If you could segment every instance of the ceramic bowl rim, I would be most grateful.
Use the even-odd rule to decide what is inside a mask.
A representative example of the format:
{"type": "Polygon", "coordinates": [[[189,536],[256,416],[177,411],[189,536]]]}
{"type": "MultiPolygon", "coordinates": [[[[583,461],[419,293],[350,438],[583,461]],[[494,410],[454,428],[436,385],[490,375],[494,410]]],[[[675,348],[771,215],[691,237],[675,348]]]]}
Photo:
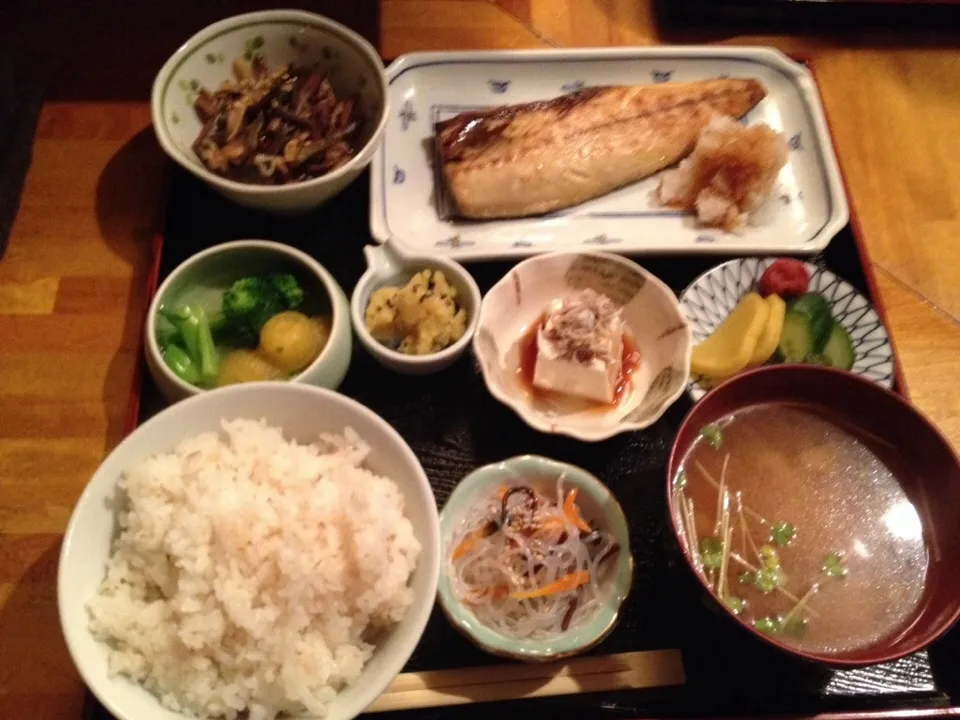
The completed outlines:
{"type": "Polygon", "coordinates": [[[615,253],[596,250],[581,250],[565,249],[531,256],[516,264],[497,281],[484,296],[478,316],[479,321],[472,345],[484,382],[490,394],[502,404],[510,408],[530,427],[540,432],[566,436],[585,442],[600,442],[620,434],[645,429],[660,420],[665,412],[685,393],[690,380],[690,363],[693,347],[691,327],[674,292],[664,281],[633,260],[615,253]],[[489,378],[478,341],[489,309],[487,299],[511,281],[512,274],[521,268],[565,256],[579,256],[583,255],[607,258],[630,268],[644,277],[646,282],[653,284],[672,307],[679,321],[683,326],[686,342],[681,365],[685,376],[674,392],[664,398],[657,411],[644,421],[627,423],[621,422],[607,428],[586,427],[580,428],[549,422],[528,411],[523,403],[518,401],[516,394],[493,386],[489,378]]]}
{"type": "MultiPolygon", "coordinates": [[[[498,656],[526,662],[547,662],[561,659],[582,653],[600,643],[611,633],[618,623],[622,606],[631,593],[634,576],[635,564],[629,540],[629,525],[622,507],[611,489],[592,473],[578,466],[536,454],[522,454],[480,466],[463,477],[448,498],[440,512],[440,570],[438,580],[438,602],[444,614],[455,629],[485,652],[498,656]],[[447,552],[445,535],[446,525],[455,521],[451,517],[453,499],[473,497],[487,485],[500,480],[500,475],[512,466],[532,464],[551,473],[566,473],[573,484],[592,495],[596,493],[609,499],[611,508],[606,517],[613,516],[614,522],[622,526],[626,547],[621,549],[617,559],[617,576],[610,581],[623,586],[621,595],[612,594],[606,603],[591,616],[591,622],[603,622],[593,632],[585,636],[581,643],[556,651],[543,647],[543,641],[531,640],[514,640],[501,635],[477,622],[474,628],[463,615],[468,612],[453,596],[445,577],[447,552]]],[[[572,639],[577,636],[577,629],[566,631],[572,639]]]]}
{"type": "Polygon", "coordinates": [[[303,384],[306,377],[312,374],[333,355],[338,331],[344,322],[350,323],[345,313],[337,311],[335,300],[337,290],[342,291],[333,276],[316,260],[304,252],[286,244],[262,239],[240,239],[217,244],[192,255],[174,268],[157,288],[147,309],[144,328],[144,343],[148,354],[161,373],[183,394],[196,395],[205,393],[218,388],[202,388],[188,383],[175,375],[163,359],[156,336],[156,317],[164,296],[176,278],[191,267],[218,255],[250,249],[267,251],[295,262],[311,274],[323,287],[330,302],[332,321],[329,339],[317,357],[302,371],[284,380],[289,383],[303,384]]]}
{"type": "MultiPolygon", "coordinates": [[[[431,614],[439,578],[440,552],[439,515],[432,486],[418,457],[402,435],[383,417],[357,400],[330,389],[307,385],[297,385],[281,382],[258,382],[230,386],[194,396],[167,407],[136,428],[105,456],[91,476],[73,507],[66,527],[57,561],[57,585],[56,590],[58,622],[72,662],[86,685],[98,699],[118,720],[131,717],[117,709],[110,692],[98,693],[95,687],[102,690],[121,680],[105,675],[106,686],[90,675],[89,662],[79,654],[71,639],[77,630],[75,624],[66,622],[64,608],[78,601],[71,589],[65,587],[64,577],[74,537],[80,533],[79,509],[91,502],[96,480],[109,460],[138,436],[148,434],[167,421],[167,417],[203,403],[215,402],[217,396],[232,394],[242,395],[268,391],[281,396],[288,393],[313,395],[317,401],[337,404],[379,426],[410,466],[413,478],[412,487],[433,500],[431,521],[416,529],[415,533],[424,551],[420,554],[416,571],[425,573],[427,577],[421,603],[413,602],[400,623],[410,620],[414,629],[409,647],[401,647],[397,653],[399,661],[386,680],[369,698],[358,714],[383,693],[409,660],[423,636],[431,614]],[[431,547],[435,548],[433,568],[423,565],[431,547]]],[[[156,706],[160,708],[160,701],[155,699],[156,706]]],[[[81,632],[90,632],[84,626],[81,632]]],[[[114,477],[111,487],[118,481],[114,477]]]]}
{"type": "Polygon", "coordinates": [[[829,374],[843,382],[859,385],[868,392],[885,395],[899,406],[901,411],[917,418],[933,436],[939,439],[952,458],[954,467],[960,472],[960,456],[946,437],[928,417],[901,395],[885,388],[862,376],[835,368],[809,365],[773,365],[754,368],[729,378],[709,391],[701,400],[694,405],[683,419],[672,444],[665,471],[668,521],[672,536],[690,574],[709,597],[712,604],[739,626],[763,642],[791,656],[828,667],[843,669],[861,668],[894,661],[924,649],[948,632],[960,619],[960,601],[947,618],[934,625],[935,630],[929,639],[907,645],[894,651],[884,650],[881,642],[869,657],[854,659],[801,650],[781,642],[757,630],[739,618],[709,590],[695,568],[680,536],[674,500],[672,469],[679,466],[682,458],[678,457],[678,444],[684,430],[701,404],[733,385],[755,382],[757,378],[773,373],[791,374],[796,373],[829,374]]]}
{"type": "Polygon", "coordinates": [[[370,162],[380,143],[388,121],[388,88],[382,60],[374,47],[362,36],[338,22],[318,14],[300,10],[282,9],[259,11],[235,15],[210,24],[185,40],[164,63],[154,80],[151,92],[151,114],[153,129],[165,153],[182,167],[201,179],[222,189],[252,196],[278,196],[296,191],[318,188],[349,175],[370,162]],[[239,27],[278,22],[307,26],[338,37],[354,47],[368,63],[368,80],[379,84],[381,95],[376,122],[368,140],[349,161],[330,173],[308,180],[281,185],[260,185],[240,182],[219,176],[207,169],[201,162],[186,155],[172,139],[164,112],[164,99],[166,88],[179,66],[209,42],[239,27]]]}
{"type": "Polygon", "coordinates": [[[369,266],[355,285],[350,301],[353,328],[366,350],[376,358],[394,366],[401,366],[412,369],[425,369],[435,365],[442,366],[462,353],[472,340],[477,330],[482,302],[482,296],[476,281],[466,268],[456,261],[441,256],[403,255],[400,260],[405,271],[436,267],[455,276],[467,290],[473,304],[473,309],[468,320],[464,335],[452,344],[440,351],[426,355],[408,355],[387,347],[376,340],[365,326],[365,309],[362,304],[366,296],[370,294],[380,275],[373,266],[369,266]]]}

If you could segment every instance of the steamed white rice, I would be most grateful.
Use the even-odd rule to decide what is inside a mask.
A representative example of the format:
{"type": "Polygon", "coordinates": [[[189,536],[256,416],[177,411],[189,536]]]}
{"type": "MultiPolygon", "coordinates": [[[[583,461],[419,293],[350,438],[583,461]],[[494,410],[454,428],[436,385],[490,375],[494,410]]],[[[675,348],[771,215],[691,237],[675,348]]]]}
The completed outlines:
{"type": "Polygon", "coordinates": [[[413,600],[408,584],[420,551],[397,484],[360,466],[369,450],[351,429],[308,446],[285,441],[280,430],[260,422],[237,420],[223,423],[225,437],[213,432],[184,441],[172,454],[152,456],[133,468],[119,481],[129,503],[119,514],[120,532],[99,593],[89,604],[93,634],[110,645],[109,669],[141,683],[172,710],[202,717],[235,718],[247,709],[251,720],[270,719],[281,713],[323,715],[339,689],[356,680],[373,651],[377,635],[401,619],[413,600]]]}

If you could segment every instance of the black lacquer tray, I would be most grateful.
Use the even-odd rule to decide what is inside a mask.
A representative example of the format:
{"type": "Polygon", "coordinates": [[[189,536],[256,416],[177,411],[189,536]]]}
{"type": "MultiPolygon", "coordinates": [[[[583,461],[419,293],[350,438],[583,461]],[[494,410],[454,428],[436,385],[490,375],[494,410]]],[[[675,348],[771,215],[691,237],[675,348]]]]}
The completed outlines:
{"type": "MultiPolygon", "coordinates": [[[[615,631],[590,654],[603,655],[661,649],[680,650],[687,682],[676,686],[426,708],[385,713],[384,718],[446,718],[642,716],[701,717],[806,716],[826,714],[835,717],[912,717],[949,714],[960,693],[960,628],[928,650],[887,665],[852,671],[833,671],[792,659],[760,643],[712,609],[686,567],[670,533],[666,512],[665,466],[675,432],[692,403],[684,396],[651,429],[592,444],[537,433],[489,395],[469,355],[445,372],[423,378],[400,377],[379,366],[356,343],[352,365],[340,391],[369,406],[397,428],[422,461],[441,506],[460,478],[480,465],[522,453],[538,453],[583,466],[604,480],[618,497],[630,521],[636,568],[634,586],[615,631]]],[[[364,176],[326,206],[306,216],[281,219],[236,207],[179,169],[172,178],[165,236],[157,242],[159,280],[192,253],[231,239],[262,238],[286,242],[309,253],[333,273],[348,295],[365,268],[361,248],[372,241],[368,231],[368,179],[364,176]]],[[[424,635],[404,672],[492,666],[507,662],[484,654],[456,632],[436,609],[424,635]]],[[[816,259],[876,301],[869,270],[853,230],[847,226],[816,259]]],[[[638,261],[679,293],[702,272],[724,260],[718,257],[639,257],[638,261]]],[[[133,397],[131,424],[142,422],[164,406],[148,376],[144,373],[139,396],[133,397]]],[[[511,263],[493,262],[468,265],[484,292],[503,274],[511,263]]],[[[90,720],[107,720],[110,716],[90,696],[85,713],[90,720]]],[[[898,375],[897,390],[905,392],[898,375]]]]}

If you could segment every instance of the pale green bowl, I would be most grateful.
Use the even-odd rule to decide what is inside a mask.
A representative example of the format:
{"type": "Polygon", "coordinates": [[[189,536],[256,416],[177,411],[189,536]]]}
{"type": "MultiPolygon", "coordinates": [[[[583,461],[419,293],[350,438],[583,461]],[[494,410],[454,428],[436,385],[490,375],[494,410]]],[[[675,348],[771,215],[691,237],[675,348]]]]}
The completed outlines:
{"type": "Polygon", "coordinates": [[[479,468],[465,477],[450,496],[440,515],[441,569],[438,591],[441,606],[451,623],[479,647],[492,654],[528,662],[541,662],[557,660],[584,652],[603,640],[614,629],[622,603],[630,591],[633,573],[633,564],[626,518],[620,506],[607,487],[593,475],[575,466],[539,456],[523,455],[479,468]],[[578,488],[578,503],[585,518],[609,530],[620,546],[615,566],[607,571],[605,583],[608,587],[606,601],[590,618],[551,639],[537,640],[518,640],[507,637],[480,623],[472,611],[457,599],[450,584],[451,560],[451,543],[463,519],[476,499],[490,492],[492,488],[522,478],[527,484],[538,489],[548,485],[552,488],[560,473],[565,473],[564,488],[578,488]]]}

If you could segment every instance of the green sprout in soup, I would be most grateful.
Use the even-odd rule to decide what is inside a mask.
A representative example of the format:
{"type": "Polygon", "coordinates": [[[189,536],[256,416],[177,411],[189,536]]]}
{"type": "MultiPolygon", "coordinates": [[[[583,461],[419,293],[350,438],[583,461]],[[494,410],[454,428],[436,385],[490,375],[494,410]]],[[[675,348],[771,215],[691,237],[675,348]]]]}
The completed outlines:
{"type": "Polygon", "coordinates": [[[702,427],[700,434],[709,444],[715,451],[721,449],[723,442],[721,426],[717,423],[711,423],[702,427]]]}
{"type": "Polygon", "coordinates": [[[712,570],[720,568],[722,560],[723,550],[723,543],[717,538],[710,537],[702,539],[701,546],[701,560],[704,567],[712,570]]]}
{"type": "Polygon", "coordinates": [[[771,541],[782,548],[788,546],[795,536],[795,528],[791,523],[785,522],[778,522],[773,528],[771,534],[771,541]]]}
{"type": "Polygon", "coordinates": [[[773,404],[752,406],[698,427],[695,439],[672,478],[671,490],[678,534],[696,575],[723,608],[757,631],[808,653],[838,654],[869,647],[909,626],[921,606],[930,553],[919,531],[910,538],[889,523],[888,513],[914,509],[900,484],[867,441],[798,406],[773,404]],[[851,521],[847,500],[856,497],[856,525],[851,521]],[[896,542],[896,554],[887,550],[896,542]]]}
{"type": "Polygon", "coordinates": [[[847,575],[847,569],[843,562],[842,554],[836,551],[829,554],[825,559],[823,565],[823,571],[827,576],[841,578],[847,575]]]}

